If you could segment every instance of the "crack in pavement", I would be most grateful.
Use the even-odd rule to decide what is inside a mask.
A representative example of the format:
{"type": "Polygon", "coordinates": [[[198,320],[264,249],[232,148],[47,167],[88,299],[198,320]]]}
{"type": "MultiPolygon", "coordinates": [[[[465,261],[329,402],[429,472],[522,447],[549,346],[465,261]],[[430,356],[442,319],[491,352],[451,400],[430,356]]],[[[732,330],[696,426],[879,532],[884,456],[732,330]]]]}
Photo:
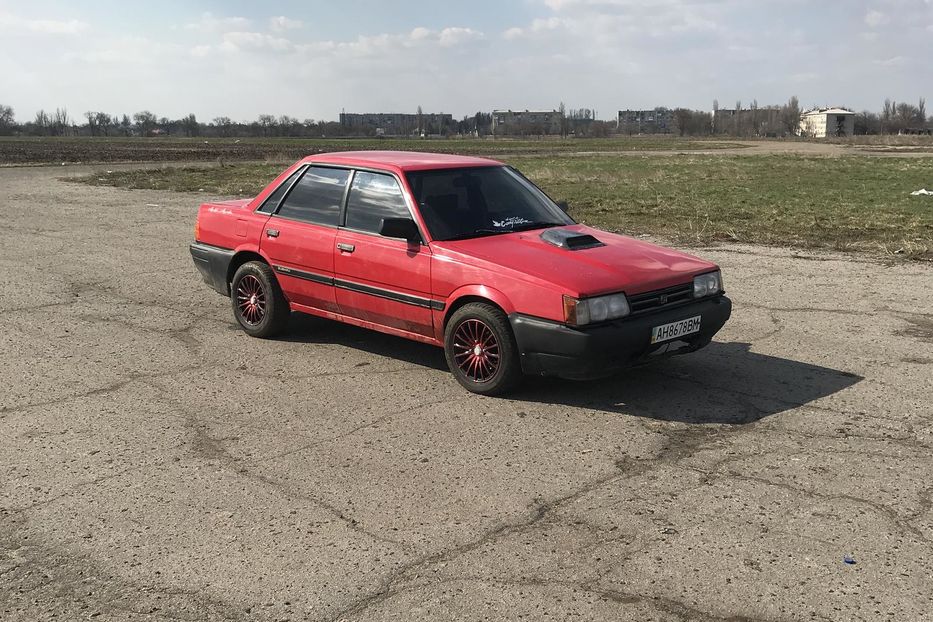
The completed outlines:
{"type": "Polygon", "coordinates": [[[23,411],[39,407],[53,406],[63,404],[90,397],[112,393],[121,389],[134,382],[170,376],[200,369],[208,369],[212,367],[201,365],[189,365],[172,371],[151,373],[152,374],[132,373],[124,378],[119,379],[107,384],[82,393],[72,394],[49,400],[0,407],[0,414],[4,414],[23,411]]]}
{"type": "Polygon", "coordinates": [[[425,583],[418,587],[463,583],[476,583],[501,586],[535,588],[546,588],[554,586],[595,595],[605,600],[624,605],[646,604],[657,611],[676,617],[684,622],[781,622],[790,618],[773,618],[751,617],[738,615],[732,616],[723,616],[698,609],[682,601],[673,598],[648,595],[600,587],[595,584],[600,580],[577,582],[542,578],[514,579],[463,576],[443,579],[430,583],[425,583]]]}
{"type": "MultiPolygon", "coordinates": [[[[224,439],[216,439],[210,436],[198,415],[193,413],[187,406],[183,405],[161,388],[151,385],[162,394],[162,398],[171,403],[185,415],[186,421],[194,436],[193,447],[194,453],[209,460],[216,459],[234,475],[258,482],[277,491],[286,497],[310,502],[331,514],[344,524],[350,530],[376,541],[410,551],[414,548],[407,543],[381,535],[366,529],[355,518],[346,516],[346,511],[331,504],[309,493],[292,490],[286,483],[280,482],[260,473],[249,471],[247,467],[259,463],[244,462],[230,455],[221,444],[224,439]]],[[[415,406],[410,410],[414,410],[424,406],[415,406]]],[[[362,425],[360,429],[367,427],[362,425]]]]}
{"type": "Polygon", "coordinates": [[[406,577],[432,565],[446,564],[468,553],[508,535],[525,532],[534,528],[553,511],[584,496],[604,486],[633,477],[650,469],[652,464],[676,462],[701,448],[709,434],[697,434],[691,430],[686,434],[677,431],[661,432],[668,440],[668,444],[654,458],[643,460],[618,460],[613,470],[566,493],[548,500],[541,500],[525,518],[514,522],[505,522],[488,529],[475,539],[455,547],[423,556],[397,569],[377,589],[340,610],[337,614],[327,618],[332,622],[341,622],[356,617],[364,611],[410,589],[410,578],[406,582],[406,577]],[[624,471],[625,467],[631,467],[631,471],[624,471]],[[687,436],[696,437],[680,439],[687,436]]]}
{"type": "Polygon", "coordinates": [[[247,466],[252,466],[289,456],[329,443],[333,443],[344,439],[364,430],[376,427],[381,423],[403,414],[414,412],[431,406],[462,401],[467,398],[461,396],[454,398],[443,398],[418,404],[380,417],[367,423],[359,425],[347,431],[330,438],[318,440],[286,451],[243,463],[247,466]]]}

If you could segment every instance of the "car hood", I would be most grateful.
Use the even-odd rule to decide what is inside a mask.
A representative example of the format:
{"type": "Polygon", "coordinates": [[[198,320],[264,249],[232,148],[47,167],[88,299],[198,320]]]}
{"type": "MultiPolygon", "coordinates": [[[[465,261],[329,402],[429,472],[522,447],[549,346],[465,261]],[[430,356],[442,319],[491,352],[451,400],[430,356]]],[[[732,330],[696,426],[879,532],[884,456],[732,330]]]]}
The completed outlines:
{"type": "Polygon", "coordinates": [[[559,286],[568,293],[583,296],[622,291],[632,295],[690,282],[693,276],[717,269],[715,264],[676,250],[663,247],[626,236],[610,233],[582,225],[571,225],[560,229],[594,236],[602,245],[596,247],[573,250],[559,247],[545,241],[540,237],[543,230],[538,230],[435,243],[438,248],[486,261],[503,269],[529,275],[559,286]]]}

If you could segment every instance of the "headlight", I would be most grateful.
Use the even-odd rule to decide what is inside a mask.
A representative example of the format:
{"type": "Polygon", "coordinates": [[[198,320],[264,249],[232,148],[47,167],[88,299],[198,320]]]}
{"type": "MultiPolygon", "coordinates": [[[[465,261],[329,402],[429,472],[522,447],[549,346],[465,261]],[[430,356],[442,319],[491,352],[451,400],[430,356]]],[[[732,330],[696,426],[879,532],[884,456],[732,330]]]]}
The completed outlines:
{"type": "Polygon", "coordinates": [[[722,291],[722,279],[720,270],[698,276],[694,278],[694,298],[700,298],[717,294],[722,291]]]}
{"type": "Polygon", "coordinates": [[[626,296],[623,293],[584,299],[578,299],[568,296],[563,296],[564,315],[566,324],[578,326],[621,318],[629,315],[630,309],[626,296]]]}

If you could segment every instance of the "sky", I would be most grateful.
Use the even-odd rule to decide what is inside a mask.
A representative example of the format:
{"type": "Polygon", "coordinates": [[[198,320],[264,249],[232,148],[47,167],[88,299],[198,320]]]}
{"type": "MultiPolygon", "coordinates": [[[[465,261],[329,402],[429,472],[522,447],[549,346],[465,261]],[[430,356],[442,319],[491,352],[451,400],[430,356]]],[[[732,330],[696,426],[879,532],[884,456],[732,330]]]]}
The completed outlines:
{"type": "Polygon", "coordinates": [[[453,113],[455,117],[496,109],[592,108],[602,119],[614,119],[618,110],[662,106],[711,110],[715,98],[725,108],[737,103],[779,104],[796,94],[803,106],[841,106],[879,111],[885,98],[913,102],[933,94],[933,0],[470,0],[466,2],[347,0],[185,1],[133,2],[129,0],[23,1],[0,0],[0,103],[14,107],[18,121],[31,120],[37,110],[65,107],[74,118],[89,110],[128,115],[145,109],[172,119],[193,113],[204,122],[223,115],[242,122],[267,114],[336,121],[340,112],[414,112],[419,105],[427,112],[453,113]]]}

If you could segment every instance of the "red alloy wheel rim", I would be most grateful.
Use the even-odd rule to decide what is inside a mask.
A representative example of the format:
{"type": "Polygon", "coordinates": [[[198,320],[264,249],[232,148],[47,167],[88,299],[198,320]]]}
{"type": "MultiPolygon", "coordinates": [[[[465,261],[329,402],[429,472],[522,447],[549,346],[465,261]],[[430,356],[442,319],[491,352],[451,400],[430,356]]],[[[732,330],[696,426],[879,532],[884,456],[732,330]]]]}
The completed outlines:
{"type": "Polygon", "coordinates": [[[489,382],[496,374],[499,368],[500,360],[500,352],[498,340],[490,327],[480,320],[474,319],[468,319],[461,323],[455,331],[453,342],[453,353],[456,364],[462,373],[469,379],[477,383],[489,382]]]}
{"type": "Polygon", "coordinates": [[[246,275],[239,281],[236,294],[237,298],[237,307],[243,320],[248,324],[254,326],[262,322],[266,312],[266,299],[263,287],[261,281],[256,277],[252,275],[246,275]]]}

